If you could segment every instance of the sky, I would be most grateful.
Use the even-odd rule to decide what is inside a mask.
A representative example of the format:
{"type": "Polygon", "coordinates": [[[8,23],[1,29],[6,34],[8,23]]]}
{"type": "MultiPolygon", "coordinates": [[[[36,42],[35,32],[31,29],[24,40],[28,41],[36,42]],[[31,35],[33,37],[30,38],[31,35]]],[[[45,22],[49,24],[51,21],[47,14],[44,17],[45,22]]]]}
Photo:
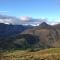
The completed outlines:
{"type": "Polygon", "coordinates": [[[26,16],[34,18],[39,18],[48,19],[48,21],[55,21],[60,22],[60,0],[0,0],[0,14],[11,16],[15,16],[19,18],[22,16],[26,16]]]}

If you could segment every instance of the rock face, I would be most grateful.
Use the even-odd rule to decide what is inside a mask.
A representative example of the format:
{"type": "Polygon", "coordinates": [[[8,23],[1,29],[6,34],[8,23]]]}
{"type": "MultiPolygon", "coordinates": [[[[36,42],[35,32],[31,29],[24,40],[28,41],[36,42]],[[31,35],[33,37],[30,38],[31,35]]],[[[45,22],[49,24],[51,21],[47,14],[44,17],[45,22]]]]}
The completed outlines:
{"type": "MultiPolygon", "coordinates": [[[[2,32],[0,32],[0,35],[3,35],[3,33],[2,32],[4,32],[4,36],[6,33],[8,34],[12,32],[14,32],[14,35],[9,37],[9,36],[6,39],[0,39],[0,49],[2,48],[2,49],[12,49],[13,47],[14,49],[27,49],[27,48],[43,48],[44,49],[44,48],[50,48],[50,47],[60,47],[60,29],[59,29],[59,25],[54,25],[54,26],[48,25],[47,23],[44,22],[38,26],[39,26],[31,28],[31,27],[27,29],[26,28],[25,26],[24,27],[20,25],[19,26],[12,26],[12,25],[9,25],[9,28],[8,28],[8,25],[0,24],[0,31],[2,31],[2,32]],[[18,32],[15,36],[15,33],[18,32]],[[24,30],[22,31],[22,30],[24,30]],[[57,27],[56,27],[57,26],[57,27]]],[[[1,37],[1,36],[0,36],[1,37]]],[[[4,38],[4,37],[3,38],[4,38]]]]}

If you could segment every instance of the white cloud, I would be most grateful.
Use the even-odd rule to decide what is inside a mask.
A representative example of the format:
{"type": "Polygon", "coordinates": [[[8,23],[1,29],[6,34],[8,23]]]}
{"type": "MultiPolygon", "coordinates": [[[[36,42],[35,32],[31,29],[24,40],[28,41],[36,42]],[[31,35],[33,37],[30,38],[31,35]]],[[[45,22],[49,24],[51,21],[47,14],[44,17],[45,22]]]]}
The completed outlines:
{"type": "Polygon", "coordinates": [[[28,21],[32,19],[31,17],[23,16],[19,18],[21,19],[20,20],[23,22],[24,22],[28,21]]]}
{"type": "Polygon", "coordinates": [[[41,24],[43,22],[47,22],[47,19],[41,19],[43,18],[37,19],[35,19],[31,17],[24,17],[20,18],[20,20],[21,24],[30,25],[35,25],[33,26],[41,24]]]}
{"type": "Polygon", "coordinates": [[[11,24],[15,24],[15,21],[12,19],[0,19],[0,23],[11,24]]]}
{"type": "Polygon", "coordinates": [[[17,24],[22,24],[25,25],[23,24],[28,25],[35,25],[33,26],[38,25],[43,22],[47,22],[47,19],[43,19],[39,18],[41,19],[36,19],[29,17],[25,16],[27,17],[23,16],[25,17],[20,17],[19,19],[13,18],[11,18],[7,19],[9,18],[2,19],[1,17],[0,22],[1,23],[10,24],[14,24],[12,25],[17,24]]]}
{"type": "Polygon", "coordinates": [[[60,18],[56,18],[51,20],[53,21],[49,21],[47,18],[43,18],[37,19],[39,18],[35,19],[31,17],[25,16],[18,18],[13,17],[15,18],[9,17],[11,18],[0,18],[0,23],[11,24],[15,25],[14,24],[20,25],[18,24],[29,25],[34,25],[35,26],[41,24],[43,22],[47,22],[49,24],[53,25],[59,23],[60,23],[60,18]]]}

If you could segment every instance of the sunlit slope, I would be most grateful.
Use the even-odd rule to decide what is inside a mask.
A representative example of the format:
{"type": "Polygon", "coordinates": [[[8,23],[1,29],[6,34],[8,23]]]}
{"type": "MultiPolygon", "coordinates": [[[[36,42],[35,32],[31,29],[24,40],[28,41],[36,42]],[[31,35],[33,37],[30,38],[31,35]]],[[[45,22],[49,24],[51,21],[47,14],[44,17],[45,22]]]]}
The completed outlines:
{"type": "Polygon", "coordinates": [[[45,59],[49,60],[47,59],[54,60],[60,60],[60,48],[49,48],[51,49],[46,49],[34,52],[24,51],[19,51],[9,52],[11,53],[7,52],[9,53],[4,53],[4,56],[9,56],[13,58],[11,59],[15,59],[18,60],[16,59],[27,60],[25,59],[30,60],[35,60],[39,59],[40,60],[42,59],[47,60],[45,59]]]}

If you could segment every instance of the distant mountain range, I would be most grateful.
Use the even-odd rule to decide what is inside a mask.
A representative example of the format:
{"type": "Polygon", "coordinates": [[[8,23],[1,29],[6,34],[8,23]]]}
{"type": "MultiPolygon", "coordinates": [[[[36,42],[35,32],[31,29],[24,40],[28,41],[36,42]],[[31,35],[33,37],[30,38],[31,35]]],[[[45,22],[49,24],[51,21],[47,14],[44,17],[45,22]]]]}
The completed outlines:
{"type": "Polygon", "coordinates": [[[6,37],[13,36],[24,31],[25,30],[29,28],[32,28],[32,26],[28,26],[18,25],[10,25],[2,23],[0,23],[0,39],[4,39],[3,38],[5,39],[6,37]]]}
{"type": "Polygon", "coordinates": [[[60,24],[54,25],[50,25],[44,22],[42,23],[38,26],[34,26],[26,25],[28,26],[20,25],[11,25],[0,23],[0,50],[3,49],[1,50],[8,49],[26,49],[30,48],[35,49],[36,48],[37,50],[37,48],[41,49],[50,48],[56,47],[60,47],[60,24]]]}
{"type": "MultiPolygon", "coordinates": [[[[14,17],[0,15],[0,50],[4,50],[8,49],[6,50],[15,49],[31,49],[29,48],[34,49],[43,49],[47,48],[60,47],[60,24],[50,25],[45,22],[41,21],[38,20],[39,23],[40,21],[40,25],[36,26],[32,26],[34,25],[34,23],[30,25],[29,24],[26,25],[21,23],[18,18],[14,17]],[[18,24],[16,24],[17,21],[18,24]],[[20,23],[22,24],[19,24],[20,23]]],[[[27,19],[27,23],[28,23],[30,22],[34,22],[34,19],[33,21],[31,20],[32,21],[29,20],[29,22],[28,21],[27,19]]],[[[27,17],[26,17],[24,17],[29,19],[31,19],[27,17]]],[[[25,23],[25,20],[22,21],[25,23]]],[[[37,22],[36,20],[35,23],[37,22]]]]}

